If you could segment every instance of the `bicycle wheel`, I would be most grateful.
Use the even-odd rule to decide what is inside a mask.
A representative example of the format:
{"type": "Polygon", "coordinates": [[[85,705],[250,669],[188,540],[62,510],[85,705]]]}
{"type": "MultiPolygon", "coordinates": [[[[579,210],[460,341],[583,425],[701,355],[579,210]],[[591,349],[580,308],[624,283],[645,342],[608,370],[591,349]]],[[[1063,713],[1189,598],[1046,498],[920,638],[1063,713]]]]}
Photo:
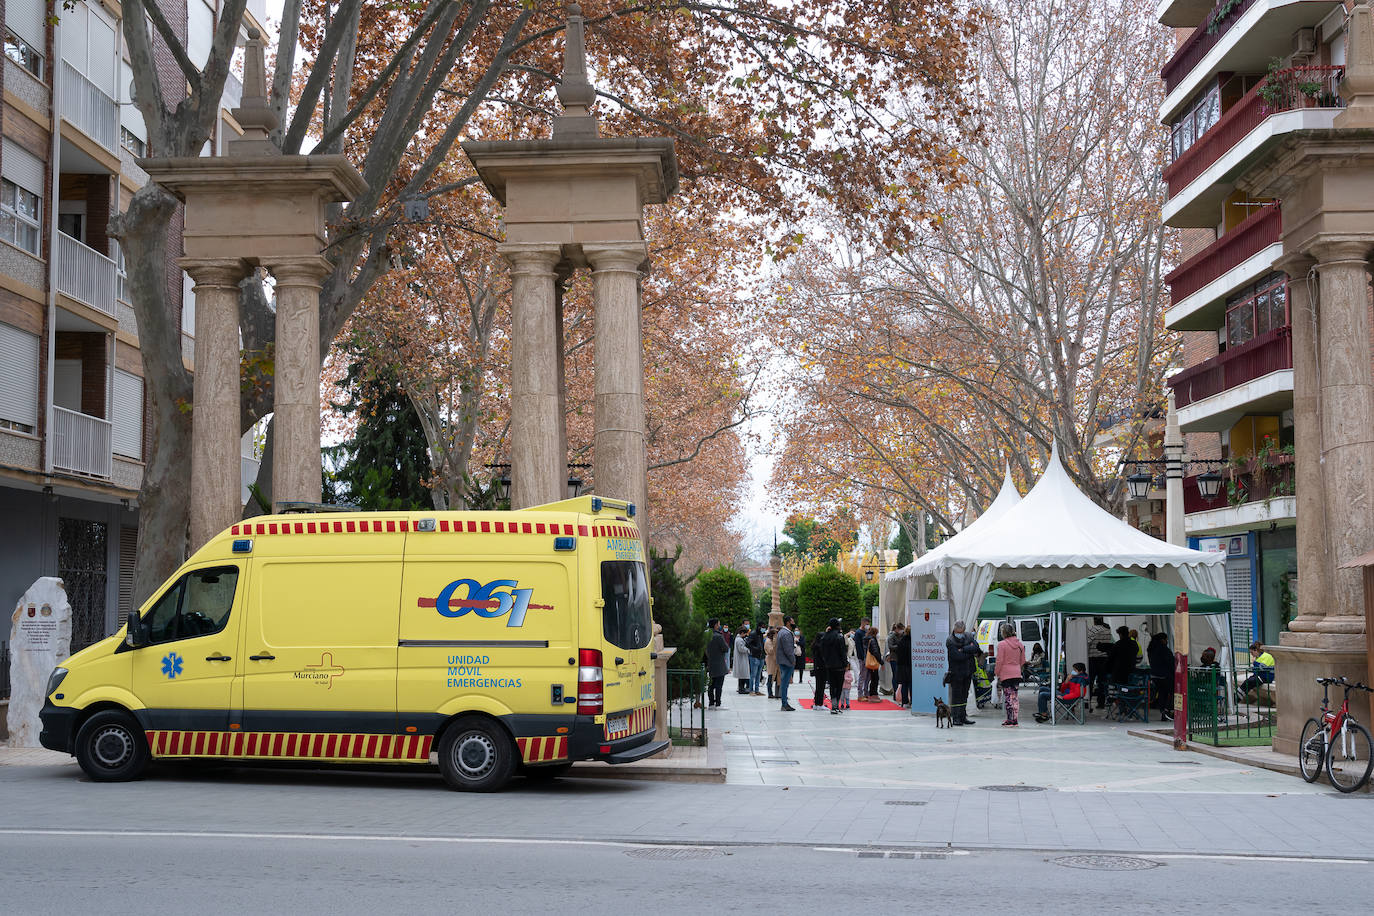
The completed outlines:
{"type": "Polygon", "coordinates": [[[1299,747],[1299,762],[1301,775],[1309,784],[1314,782],[1321,776],[1325,755],[1324,730],[1321,721],[1315,718],[1310,718],[1303,727],[1299,747]]]}
{"type": "Polygon", "coordinates": [[[1366,784],[1374,767],[1374,744],[1367,729],[1355,721],[1347,721],[1341,734],[1335,737],[1327,755],[1326,765],[1328,776],[1333,786],[1343,793],[1354,792],[1366,784]]]}

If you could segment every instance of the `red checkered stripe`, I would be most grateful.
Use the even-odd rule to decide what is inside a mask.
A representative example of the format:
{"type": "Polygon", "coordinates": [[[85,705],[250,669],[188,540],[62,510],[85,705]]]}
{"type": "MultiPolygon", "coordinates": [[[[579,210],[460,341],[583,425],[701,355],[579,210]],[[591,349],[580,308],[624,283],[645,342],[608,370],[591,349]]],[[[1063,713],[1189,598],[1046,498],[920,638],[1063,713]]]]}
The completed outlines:
{"type": "Polygon", "coordinates": [[[150,730],[145,733],[153,757],[197,757],[264,758],[428,761],[433,736],[336,733],[241,732],[150,730]]]}
{"type": "MultiPolygon", "coordinates": [[[[639,538],[636,530],[619,526],[593,526],[538,522],[455,520],[437,520],[438,531],[442,533],[501,534],[529,534],[575,536],[588,537],[590,531],[595,530],[597,536],[639,538]]],[[[410,531],[410,522],[406,520],[364,520],[343,521],[271,522],[242,523],[231,527],[232,536],[265,536],[283,534],[298,534],[404,533],[410,531]]]]}
{"type": "Polygon", "coordinates": [[[544,737],[521,737],[516,740],[523,762],[528,763],[551,762],[565,760],[568,756],[566,736],[546,736],[544,737]]]}
{"type": "Polygon", "coordinates": [[[639,539],[640,533],[636,528],[622,525],[601,524],[592,526],[594,537],[611,537],[629,539],[639,539]]]}
{"type": "MultiPolygon", "coordinates": [[[[647,731],[655,727],[655,707],[651,705],[635,709],[629,714],[627,727],[623,730],[611,731],[608,726],[605,730],[606,741],[627,737],[647,731]]],[[[609,724],[609,715],[607,720],[609,724]]]]}

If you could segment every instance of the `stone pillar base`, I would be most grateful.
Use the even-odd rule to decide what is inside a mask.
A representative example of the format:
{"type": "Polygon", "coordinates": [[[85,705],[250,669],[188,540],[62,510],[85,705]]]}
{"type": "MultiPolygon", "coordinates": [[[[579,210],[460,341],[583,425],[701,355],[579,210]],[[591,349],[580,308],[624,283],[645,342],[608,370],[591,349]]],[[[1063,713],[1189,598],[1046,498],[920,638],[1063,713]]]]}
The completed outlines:
{"type": "MultiPolygon", "coordinates": [[[[1290,645],[1265,647],[1275,658],[1275,685],[1277,689],[1278,714],[1276,731],[1272,746],[1276,752],[1296,757],[1303,724],[1319,712],[1323,688],[1315,682],[1315,678],[1344,676],[1352,681],[1363,682],[1367,677],[1366,654],[1364,648],[1308,648],[1290,645]]],[[[1367,718],[1367,705],[1364,694],[1352,695],[1352,704],[1357,718],[1367,718]]],[[[1337,691],[1330,696],[1334,703],[1339,703],[1341,694],[1337,691]]]]}
{"type": "MultiPolygon", "coordinates": [[[[654,685],[656,709],[656,740],[666,740],[670,739],[668,720],[668,709],[670,702],[667,687],[667,665],[669,660],[676,652],[676,647],[658,648],[654,662],[654,685]]],[[[671,745],[657,756],[671,757],[673,749],[671,745]]]]}

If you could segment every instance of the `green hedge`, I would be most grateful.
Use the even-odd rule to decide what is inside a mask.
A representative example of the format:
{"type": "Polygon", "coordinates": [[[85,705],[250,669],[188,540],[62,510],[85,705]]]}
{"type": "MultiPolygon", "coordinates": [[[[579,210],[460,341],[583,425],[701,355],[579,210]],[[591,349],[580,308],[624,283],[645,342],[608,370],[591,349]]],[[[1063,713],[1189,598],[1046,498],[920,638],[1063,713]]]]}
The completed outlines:
{"type": "Polygon", "coordinates": [[[751,620],[754,603],[751,586],[747,578],[742,572],[727,566],[721,566],[700,574],[692,589],[692,601],[694,612],[706,619],[718,618],[734,632],[742,622],[751,620]]]}
{"type": "Polygon", "coordinates": [[[845,629],[849,630],[857,626],[864,615],[859,583],[851,576],[831,565],[822,565],[808,573],[802,578],[797,588],[797,600],[799,623],[806,634],[818,634],[823,632],[832,617],[840,618],[845,629]]]}

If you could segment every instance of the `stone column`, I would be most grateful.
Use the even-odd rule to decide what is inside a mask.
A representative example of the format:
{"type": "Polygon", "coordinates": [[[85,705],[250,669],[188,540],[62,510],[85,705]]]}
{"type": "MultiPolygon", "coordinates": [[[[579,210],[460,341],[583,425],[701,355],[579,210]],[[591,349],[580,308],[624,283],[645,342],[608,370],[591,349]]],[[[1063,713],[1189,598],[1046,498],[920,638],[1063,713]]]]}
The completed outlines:
{"type": "Polygon", "coordinates": [[[626,499],[636,504],[640,529],[646,532],[647,496],[642,335],[639,290],[640,267],[646,259],[646,246],[641,242],[582,246],[593,269],[595,312],[595,406],[594,473],[598,495],[626,499]]]}
{"type": "Polygon", "coordinates": [[[1315,626],[1318,633],[1328,634],[1322,644],[1334,648],[1363,647],[1364,617],[1361,571],[1337,568],[1369,550],[1374,541],[1374,450],[1369,442],[1374,425],[1374,374],[1371,370],[1368,256],[1372,245],[1366,240],[1340,240],[1313,245],[1320,280],[1318,333],[1317,337],[1320,421],[1325,500],[1324,524],[1329,540],[1326,558],[1329,610],[1315,626]]]}
{"type": "MultiPolygon", "coordinates": [[[[555,344],[557,372],[556,377],[556,389],[558,396],[556,429],[558,434],[558,454],[563,463],[564,479],[572,472],[566,467],[569,453],[568,448],[566,422],[567,415],[566,392],[566,346],[564,316],[564,299],[567,283],[573,271],[572,264],[563,261],[556,269],[554,312],[555,344]]],[[[566,490],[562,490],[560,499],[567,495],[566,490]]]]}
{"type": "Polygon", "coordinates": [[[266,265],[276,279],[276,308],[274,362],[274,443],[272,484],[274,506],[291,501],[319,503],[321,496],[321,458],[319,304],[321,283],[332,267],[330,262],[321,256],[271,262],[266,265]]]}
{"type": "Polygon", "coordinates": [[[240,432],[240,384],[239,283],[247,272],[239,259],[182,259],[178,263],[192,277],[196,299],[191,464],[190,549],[195,550],[242,516],[239,446],[240,432]]]}
{"type": "Polygon", "coordinates": [[[1292,645],[1305,645],[1313,641],[1303,634],[1313,633],[1329,606],[1327,571],[1327,529],[1323,521],[1325,515],[1321,436],[1318,408],[1318,382],[1316,340],[1316,311],[1308,275],[1316,261],[1302,253],[1285,257],[1274,265],[1289,275],[1288,302],[1292,335],[1292,361],[1294,372],[1295,497],[1297,512],[1298,614],[1289,624],[1289,633],[1281,634],[1280,642],[1292,645]]]}
{"type": "Polygon", "coordinates": [[[566,464],[565,452],[561,452],[563,416],[560,410],[558,335],[556,325],[556,266],[562,256],[558,245],[504,244],[498,249],[512,266],[511,387],[511,509],[519,509],[558,501],[565,496],[566,464]]]}
{"type": "Polygon", "coordinates": [[[781,627],[783,622],[783,615],[781,610],[780,593],[780,578],[781,558],[777,553],[773,553],[769,560],[770,571],[771,605],[768,621],[769,627],[781,627]]]}

